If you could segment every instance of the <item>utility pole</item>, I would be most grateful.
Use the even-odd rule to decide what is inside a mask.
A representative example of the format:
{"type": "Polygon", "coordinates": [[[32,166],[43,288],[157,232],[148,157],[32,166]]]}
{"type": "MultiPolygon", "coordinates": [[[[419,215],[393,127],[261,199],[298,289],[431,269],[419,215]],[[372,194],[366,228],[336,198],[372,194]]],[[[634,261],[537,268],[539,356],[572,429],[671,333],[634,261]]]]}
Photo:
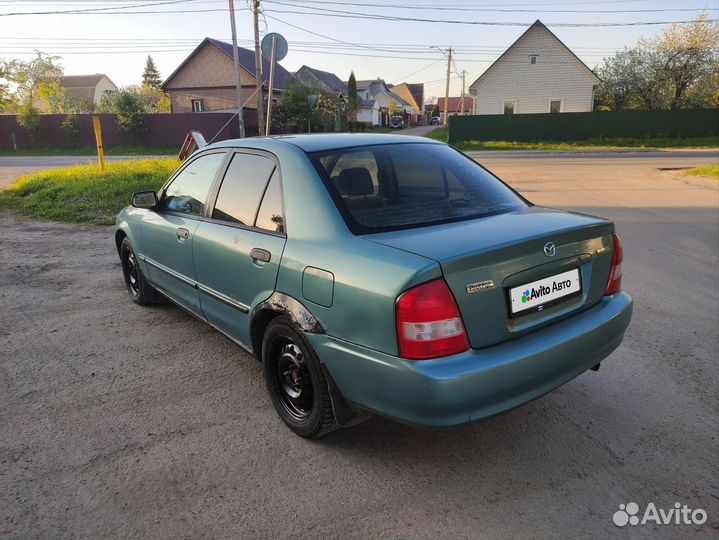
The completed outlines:
{"type": "Polygon", "coordinates": [[[245,136],[242,95],[239,60],[239,53],[237,43],[237,37],[234,4],[234,0],[229,0],[229,6],[232,38],[236,88],[236,94],[239,125],[239,134],[240,138],[244,138],[245,136]]]}
{"type": "Polygon", "coordinates": [[[465,108],[465,80],[466,70],[463,70],[461,74],[462,78],[462,84],[461,105],[461,115],[464,115],[465,108]]]}
{"type": "MultiPolygon", "coordinates": [[[[260,0],[252,0],[254,28],[255,54],[255,65],[256,88],[258,127],[260,135],[267,135],[263,130],[265,126],[264,115],[263,81],[262,68],[262,58],[260,46],[259,31],[259,10],[260,0]]],[[[272,89],[270,88],[269,92],[270,100],[272,96],[272,89]]]]}
{"type": "Polygon", "coordinates": [[[448,123],[448,102],[449,98],[450,76],[451,72],[452,52],[451,46],[448,50],[447,76],[446,83],[445,95],[444,112],[443,124],[445,127],[448,123]]]}

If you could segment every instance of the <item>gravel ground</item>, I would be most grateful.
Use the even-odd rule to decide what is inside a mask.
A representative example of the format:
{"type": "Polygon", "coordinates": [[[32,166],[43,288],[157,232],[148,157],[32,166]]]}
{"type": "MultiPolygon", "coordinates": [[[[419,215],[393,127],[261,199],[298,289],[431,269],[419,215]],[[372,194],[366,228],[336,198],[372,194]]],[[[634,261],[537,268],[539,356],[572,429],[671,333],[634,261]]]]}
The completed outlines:
{"type": "Polygon", "coordinates": [[[258,362],[202,323],[171,306],[143,308],[126,299],[110,229],[30,221],[0,214],[0,537],[5,538],[390,538],[717,538],[719,525],[719,382],[717,241],[719,233],[716,182],[656,172],[654,165],[625,163],[620,176],[609,159],[603,166],[587,160],[542,160],[541,167],[507,158],[489,164],[533,200],[598,213],[616,219],[625,247],[624,286],[636,299],[634,319],[623,344],[595,373],[590,371],[538,401],[482,423],[448,431],[424,431],[377,418],[317,441],[300,440],[280,423],[266,395],[258,362]],[[638,525],[617,529],[611,515],[629,501],[670,509],[676,501],[708,512],[705,525],[638,525]]]}

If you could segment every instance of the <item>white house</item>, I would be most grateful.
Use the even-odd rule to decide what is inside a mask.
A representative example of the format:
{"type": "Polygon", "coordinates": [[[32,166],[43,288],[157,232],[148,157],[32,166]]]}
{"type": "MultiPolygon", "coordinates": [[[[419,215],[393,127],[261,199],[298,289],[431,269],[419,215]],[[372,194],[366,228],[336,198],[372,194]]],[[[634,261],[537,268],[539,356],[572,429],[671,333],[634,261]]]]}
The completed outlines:
{"type": "Polygon", "coordinates": [[[468,88],[474,97],[474,114],[480,115],[499,114],[515,114],[560,112],[588,112],[593,110],[594,90],[601,80],[538,19],[468,88]]]}
{"type": "Polygon", "coordinates": [[[99,104],[102,97],[105,93],[118,91],[118,87],[104,74],[95,74],[91,75],[69,75],[63,76],[60,82],[60,86],[66,89],[67,94],[78,101],[85,102],[96,105],[99,104]]]}
{"type": "Polygon", "coordinates": [[[373,125],[382,125],[387,123],[389,115],[400,112],[410,115],[417,115],[419,111],[401,97],[390,90],[382,79],[377,79],[373,80],[363,80],[357,81],[357,89],[358,97],[360,102],[357,114],[357,121],[369,123],[373,125]]]}

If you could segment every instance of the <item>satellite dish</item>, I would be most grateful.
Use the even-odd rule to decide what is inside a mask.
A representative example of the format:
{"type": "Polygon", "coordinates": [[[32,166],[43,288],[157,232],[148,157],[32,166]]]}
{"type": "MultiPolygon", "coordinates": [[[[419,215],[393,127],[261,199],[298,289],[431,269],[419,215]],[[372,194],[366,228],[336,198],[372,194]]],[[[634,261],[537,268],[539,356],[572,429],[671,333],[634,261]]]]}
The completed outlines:
{"type": "Polygon", "coordinates": [[[288,45],[286,39],[281,35],[277,33],[269,33],[262,38],[261,47],[262,56],[267,60],[271,60],[272,52],[273,36],[275,43],[275,61],[281,61],[286,57],[288,50],[288,45]]]}

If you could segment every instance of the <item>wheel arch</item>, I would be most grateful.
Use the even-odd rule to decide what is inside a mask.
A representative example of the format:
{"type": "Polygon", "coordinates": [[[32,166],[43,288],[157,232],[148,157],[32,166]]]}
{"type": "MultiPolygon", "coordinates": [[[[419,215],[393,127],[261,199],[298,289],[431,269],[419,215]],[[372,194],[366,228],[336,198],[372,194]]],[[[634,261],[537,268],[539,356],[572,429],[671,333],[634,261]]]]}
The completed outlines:
{"type": "Polygon", "coordinates": [[[115,233],[115,242],[118,255],[120,254],[120,250],[123,239],[129,236],[127,234],[123,229],[118,229],[115,233]]]}
{"type": "Polygon", "coordinates": [[[253,310],[251,316],[250,330],[252,353],[261,360],[262,340],[265,332],[271,321],[278,316],[287,316],[302,332],[319,333],[325,333],[325,329],[313,314],[298,300],[284,293],[274,292],[268,299],[258,304],[253,310]]]}

